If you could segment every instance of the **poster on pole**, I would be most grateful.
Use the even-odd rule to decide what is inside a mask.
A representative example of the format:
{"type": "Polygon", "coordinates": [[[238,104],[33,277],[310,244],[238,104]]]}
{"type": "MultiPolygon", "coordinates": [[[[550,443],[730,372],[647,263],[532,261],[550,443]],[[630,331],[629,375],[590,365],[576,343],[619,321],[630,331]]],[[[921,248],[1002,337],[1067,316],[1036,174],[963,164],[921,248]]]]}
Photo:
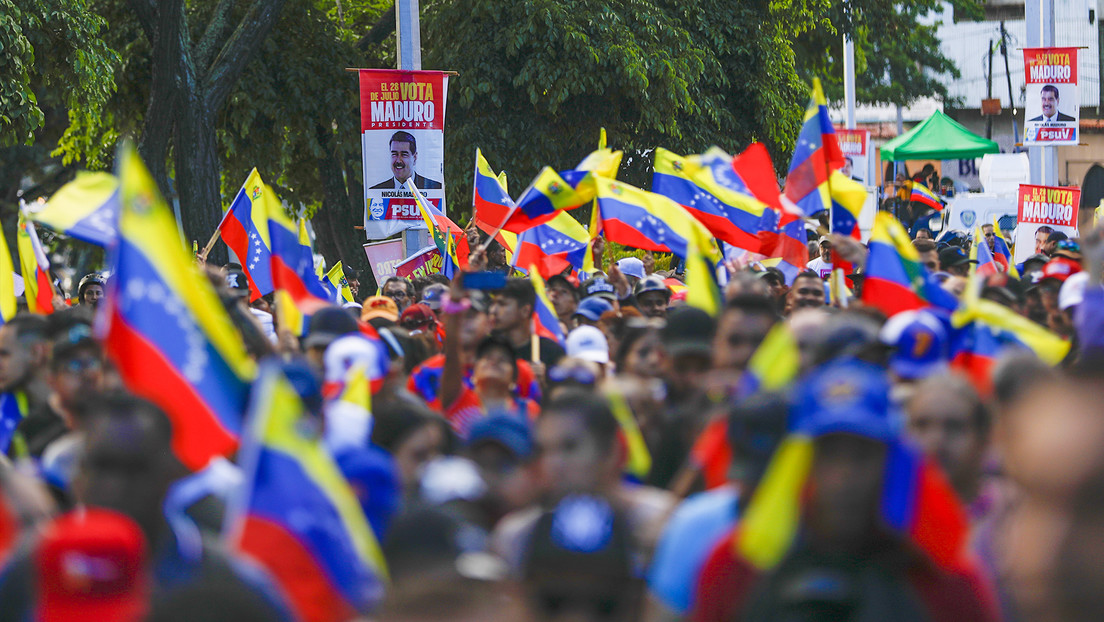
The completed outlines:
{"type": "Polygon", "coordinates": [[[1025,104],[1024,145],[1037,146],[1077,145],[1079,141],[1079,120],[1078,49],[1071,47],[1058,48],[1027,48],[1023,50],[1025,66],[1025,104]]]}
{"type": "Polygon", "coordinates": [[[842,152],[845,158],[845,162],[840,172],[854,180],[866,185],[869,181],[869,172],[872,165],[869,156],[870,132],[866,130],[836,128],[835,132],[842,152]]]}
{"type": "Polygon", "coordinates": [[[395,275],[396,266],[403,261],[403,241],[399,238],[377,242],[364,244],[363,247],[372,270],[377,284],[381,285],[388,278],[395,275]]]}
{"type": "Polygon", "coordinates": [[[1019,185],[1017,204],[1018,209],[1013,262],[1021,263],[1033,254],[1039,253],[1048,236],[1053,232],[1061,232],[1070,237],[1078,237],[1077,219],[1081,190],[1076,187],[1054,187],[1027,185],[1019,185]]]}
{"type": "Polygon", "coordinates": [[[362,159],[365,203],[364,224],[366,237],[370,240],[387,238],[406,229],[421,228],[425,226],[413,197],[402,185],[410,177],[428,200],[444,213],[444,124],[447,95],[448,75],[440,71],[412,71],[361,69],[359,73],[361,112],[362,159]]]}

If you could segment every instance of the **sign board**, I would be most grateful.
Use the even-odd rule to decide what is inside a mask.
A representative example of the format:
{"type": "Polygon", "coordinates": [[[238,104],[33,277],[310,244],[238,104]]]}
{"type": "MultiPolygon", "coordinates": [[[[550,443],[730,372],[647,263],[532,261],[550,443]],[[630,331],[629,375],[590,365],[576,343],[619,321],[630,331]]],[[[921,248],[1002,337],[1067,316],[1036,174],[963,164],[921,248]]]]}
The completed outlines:
{"type": "Polygon", "coordinates": [[[1020,263],[1039,251],[1050,232],[1059,231],[1070,237],[1077,237],[1077,221],[1081,189],[1076,187],[1054,187],[1027,185],[1020,185],[1017,201],[1017,222],[1013,262],[1020,263]]]}
{"type": "Polygon", "coordinates": [[[1079,141],[1079,117],[1078,48],[1067,47],[1063,48],[1027,48],[1023,50],[1025,66],[1025,108],[1024,145],[1035,146],[1078,145],[1079,141]]]}
{"type": "Polygon", "coordinates": [[[423,277],[441,272],[443,267],[443,260],[440,250],[435,246],[428,246],[419,251],[396,266],[395,275],[407,278],[423,277]]]}
{"type": "Polygon", "coordinates": [[[444,122],[448,75],[439,71],[409,71],[362,69],[359,73],[360,89],[362,156],[365,207],[364,218],[365,233],[368,239],[387,238],[406,229],[421,228],[425,226],[413,197],[403,186],[406,179],[413,178],[415,184],[437,208],[444,212],[444,122]]]}
{"type": "Polygon", "coordinates": [[[873,163],[870,151],[870,132],[866,130],[850,129],[841,129],[837,128],[835,132],[842,152],[845,157],[845,163],[840,172],[865,185],[870,185],[874,182],[870,174],[873,163]]]}
{"type": "Polygon", "coordinates": [[[400,238],[378,242],[364,244],[363,247],[378,285],[382,285],[387,278],[394,276],[396,267],[403,259],[403,242],[400,238]]]}

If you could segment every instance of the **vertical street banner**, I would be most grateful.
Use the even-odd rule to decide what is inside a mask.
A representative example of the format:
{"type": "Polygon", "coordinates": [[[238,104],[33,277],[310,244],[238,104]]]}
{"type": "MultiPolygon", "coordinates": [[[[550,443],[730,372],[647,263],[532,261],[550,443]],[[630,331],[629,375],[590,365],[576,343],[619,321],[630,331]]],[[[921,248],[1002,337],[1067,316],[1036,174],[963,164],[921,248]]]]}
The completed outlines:
{"type": "Polygon", "coordinates": [[[870,184],[869,174],[872,163],[869,156],[870,132],[866,130],[835,128],[838,143],[846,160],[840,172],[854,180],[866,185],[870,184]]]}
{"type": "Polygon", "coordinates": [[[424,228],[424,223],[412,194],[402,186],[411,177],[415,185],[432,204],[444,212],[444,127],[448,74],[440,71],[412,71],[361,69],[359,75],[361,110],[362,154],[365,200],[364,224],[366,237],[370,240],[387,238],[406,229],[424,228]]]}
{"type": "Polygon", "coordinates": [[[1061,232],[1070,237],[1078,237],[1077,220],[1081,190],[1076,187],[1054,187],[1027,185],[1020,184],[1017,201],[1018,209],[1013,261],[1019,264],[1032,255],[1040,252],[1049,235],[1054,232],[1061,232]]]}
{"type": "Polygon", "coordinates": [[[1077,145],[1079,141],[1079,116],[1078,49],[1071,47],[1059,48],[1027,48],[1023,50],[1025,66],[1025,105],[1024,144],[1031,146],[1077,145]]]}

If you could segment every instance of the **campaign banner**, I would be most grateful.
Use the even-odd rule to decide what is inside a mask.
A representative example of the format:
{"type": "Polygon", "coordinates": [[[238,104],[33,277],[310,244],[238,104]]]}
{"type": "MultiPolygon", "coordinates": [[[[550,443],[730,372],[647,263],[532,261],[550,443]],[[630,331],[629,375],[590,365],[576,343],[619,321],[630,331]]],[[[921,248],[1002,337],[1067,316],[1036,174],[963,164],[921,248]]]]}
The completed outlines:
{"type": "Polygon", "coordinates": [[[443,266],[443,259],[440,250],[435,246],[427,246],[419,251],[396,266],[395,275],[401,277],[409,278],[422,277],[442,272],[443,266]]]}
{"type": "Polygon", "coordinates": [[[846,160],[840,172],[854,180],[867,185],[869,174],[872,164],[870,158],[870,132],[866,130],[835,128],[838,143],[846,160]]]}
{"type": "Polygon", "coordinates": [[[360,69],[359,74],[361,110],[362,156],[365,208],[364,219],[365,234],[368,239],[387,238],[406,229],[426,228],[413,196],[403,185],[410,178],[432,204],[444,213],[444,125],[448,78],[446,73],[438,71],[411,71],[360,69]]]}
{"type": "Polygon", "coordinates": [[[403,243],[400,238],[378,242],[364,244],[363,247],[372,270],[377,284],[381,284],[388,278],[395,275],[396,266],[403,261],[403,243]]]}
{"type": "Polygon", "coordinates": [[[1079,141],[1079,96],[1078,73],[1078,49],[1071,47],[1059,48],[1027,48],[1023,50],[1025,66],[1025,106],[1024,145],[1035,146],[1077,145],[1079,141]]]}
{"type": "Polygon", "coordinates": [[[1019,264],[1032,255],[1040,252],[1049,234],[1056,231],[1064,233],[1070,237],[1078,237],[1077,220],[1081,190],[1077,187],[1054,187],[1027,185],[1020,185],[1017,202],[1018,210],[1013,261],[1019,264]]]}

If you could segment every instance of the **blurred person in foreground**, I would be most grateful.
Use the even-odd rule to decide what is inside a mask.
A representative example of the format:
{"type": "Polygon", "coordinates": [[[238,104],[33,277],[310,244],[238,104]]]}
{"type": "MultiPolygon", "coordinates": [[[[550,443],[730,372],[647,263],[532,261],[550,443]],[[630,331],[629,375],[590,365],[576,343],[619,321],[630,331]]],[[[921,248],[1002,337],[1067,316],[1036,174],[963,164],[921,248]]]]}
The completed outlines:
{"type": "Polygon", "coordinates": [[[996,606],[986,583],[965,552],[965,518],[948,485],[906,445],[895,428],[886,374],[874,365],[844,358],[815,370],[797,386],[792,415],[795,434],[784,441],[731,538],[721,540],[706,563],[699,581],[693,619],[702,621],[765,620],[997,620],[996,606]],[[896,508],[902,503],[917,510],[902,519],[896,508]],[[914,495],[917,489],[924,491],[924,505],[917,507],[914,495]],[[796,524],[788,522],[783,512],[798,511],[796,524]],[[919,524],[930,537],[912,534],[919,524]],[[771,474],[790,473],[789,478],[771,474]]]}
{"type": "MultiPolygon", "coordinates": [[[[537,466],[546,503],[551,504],[574,494],[590,494],[605,497],[618,512],[625,512],[633,538],[632,550],[636,559],[645,560],[649,558],[662,522],[672,506],[673,500],[669,493],[658,489],[626,482],[623,475],[627,457],[626,447],[621,439],[619,426],[607,401],[596,397],[593,392],[578,391],[568,393],[545,405],[536,425],[537,466]]],[[[508,515],[498,524],[493,535],[493,550],[504,558],[515,572],[520,572],[533,530],[543,511],[540,506],[533,506],[508,515]]]]}
{"type": "Polygon", "coordinates": [[[27,411],[16,431],[23,441],[30,456],[37,459],[48,445],[66,433],[68,429],[63,416],[50,404],[51,389],[48,381],[50,346],[46,336],[48,320],[44,316],[21,312],[0,327],[0,392],[24,396],[27,406],[27,411]]]}

